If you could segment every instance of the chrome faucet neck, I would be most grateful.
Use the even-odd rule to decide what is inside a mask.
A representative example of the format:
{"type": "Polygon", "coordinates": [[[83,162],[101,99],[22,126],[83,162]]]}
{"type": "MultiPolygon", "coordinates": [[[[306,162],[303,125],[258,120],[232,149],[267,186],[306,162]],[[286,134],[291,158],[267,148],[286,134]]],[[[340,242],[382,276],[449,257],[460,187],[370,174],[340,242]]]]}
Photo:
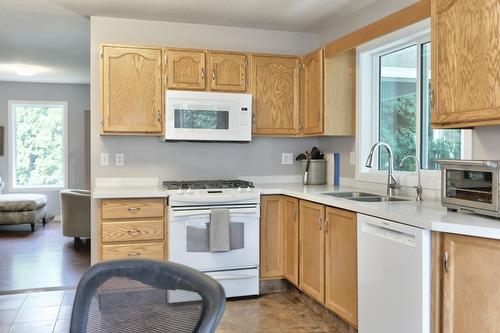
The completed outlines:
{"type": "Polygon", "coordinates": [[[398,186],[397,182],[393,174],[394,173],[393,162],[393,152],[391,148],[387,143],[382,142],[378,142],[373,145],[367,158],[365,166],[371,168],[373,164],[373,156],[375,151],[377,147],[381,146],[385,147],[388,154],[389,162],[388,168],[387,185],[387,196],[395,196],[395,191],[398,186]]]}
{"type": "Polygon", "coordinates": [[[415,165],[417,176],[417,184],[416,186],[412,186],[416,191],[416,199],[417,201],[421,201],[423,200],[422,191],[423,193],[423,188],[421,184],[421,183],[420,160],[415,156],[411,155],[404,156],[400,163],[400,167],[403,166],[404,162],[408,159],[413,159],[415,163],[415,165]]]}

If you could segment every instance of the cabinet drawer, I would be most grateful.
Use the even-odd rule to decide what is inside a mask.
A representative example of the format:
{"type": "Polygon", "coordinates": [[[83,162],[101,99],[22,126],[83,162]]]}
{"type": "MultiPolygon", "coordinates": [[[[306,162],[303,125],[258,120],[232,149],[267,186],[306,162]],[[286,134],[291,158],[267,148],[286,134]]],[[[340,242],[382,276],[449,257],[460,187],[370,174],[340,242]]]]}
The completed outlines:
{"type": "Polygon", "coordinates": [[[102,219],[118,219],[141,218],[153,218],[158,217],[162,218],[164,214],[164,204],[163,199],[107,199],[102,201],[101,209],[102,219]]]}
{"type": "Polygon", "coordinates": [[[102,234],[101,238],[103,242],[132,241],[159,240],[163,240],[164,234],[164,226],[165,222],[161,220],[156,221],[141,221],[119,222],[106,222],[102,223],[102,234]]]}
{"type": "Polygon", "coordinates": [[[165,247],[163,242],[159,242],[157,243],[149,243],[129,244],[107,245],[102,245],[102,260],[104,261],[108,260],[127,259],[143,259],[164,260],[164,247],[165,247]]]}

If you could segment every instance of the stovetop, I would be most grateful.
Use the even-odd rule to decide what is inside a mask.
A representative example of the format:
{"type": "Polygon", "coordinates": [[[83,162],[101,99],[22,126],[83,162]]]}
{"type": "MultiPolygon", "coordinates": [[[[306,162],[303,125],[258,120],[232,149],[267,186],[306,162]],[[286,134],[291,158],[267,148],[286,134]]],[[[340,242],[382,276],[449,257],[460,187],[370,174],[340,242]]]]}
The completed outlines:
{"type": "Polygon", "coordinates": [[[248,181],[242,180],[197,180],[195,181],[163,181],[163,187],[167,190],[178,190],[189,189],[193,190],[198,189],[239,189],[254,188],[253,183],[248,181]]]}

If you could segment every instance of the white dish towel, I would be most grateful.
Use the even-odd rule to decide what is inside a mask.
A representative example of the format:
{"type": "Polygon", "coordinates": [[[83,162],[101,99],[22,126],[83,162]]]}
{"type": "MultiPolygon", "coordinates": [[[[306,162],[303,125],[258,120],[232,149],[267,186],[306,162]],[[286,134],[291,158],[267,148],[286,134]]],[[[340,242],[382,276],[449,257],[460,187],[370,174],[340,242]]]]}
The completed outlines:
{"type": "Polygon", "coordinates": [[[211,209],[210,214],[209,239],[210,237],[210,252],[224,252],[230,250],[229,217],[229,209],[211,209]]]}

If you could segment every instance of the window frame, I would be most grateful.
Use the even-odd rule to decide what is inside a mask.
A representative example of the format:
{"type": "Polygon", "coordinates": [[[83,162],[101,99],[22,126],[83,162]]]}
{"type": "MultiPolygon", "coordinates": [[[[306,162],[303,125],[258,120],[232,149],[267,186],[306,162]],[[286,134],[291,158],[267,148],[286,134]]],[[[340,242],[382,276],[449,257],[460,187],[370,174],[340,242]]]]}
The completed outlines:
{"type": "Polygon", "coordinates": [[[58,191],[68,187],[68,101],[49,101],[27,100],[8,100],[8,143],[9,159],[8,163],[9,191],[15,192],[50,191],[58,191]],[[63,106],[63,165],[63,174],[64,180],[62,185],[42,185],[38,186],[34,185],[25,186],[16,184],[16,128],[15,124],[16,116],[14,112],[14,105],[24,105],[51,106],[56,105],[63,106]]]}
{"type": "MultiPolygon", "coordinates": [[[[421,159],[422,134],[422,110],[421,106],[422,90],[421,60],[422,45],[431,41],[430,26],[430,19],[415,24],[369,42],[357,48],[356,57],[357,64],[356,93],[357,98],[356,117],[357,134],[356,139],[356,171],[355,176],[356,180],[380,183],[385,183],[387,179],[387,170],[378,170],[378,154],[374,154],[373,168],[366,168],[365,162],[372,145],[378,141],[379,133],[379,68],[380,56],[418,44],[417,81],[417,92],[416,147],[418,158],[421,159]]],[[[433,170],[421,169],[422,184],[424,188],[440,190],[440,170],[433,170]]],[[[395,171],[394,174],[399,184],[403,186],[416,185],[416,171],[395,171]]],[[[462,134],[463,138],[463,159],[470,159],[472,155],[472,130],[464,130],[462,134]]],[[[394,161],[395,166],[400,161],[394,161]]]]}

